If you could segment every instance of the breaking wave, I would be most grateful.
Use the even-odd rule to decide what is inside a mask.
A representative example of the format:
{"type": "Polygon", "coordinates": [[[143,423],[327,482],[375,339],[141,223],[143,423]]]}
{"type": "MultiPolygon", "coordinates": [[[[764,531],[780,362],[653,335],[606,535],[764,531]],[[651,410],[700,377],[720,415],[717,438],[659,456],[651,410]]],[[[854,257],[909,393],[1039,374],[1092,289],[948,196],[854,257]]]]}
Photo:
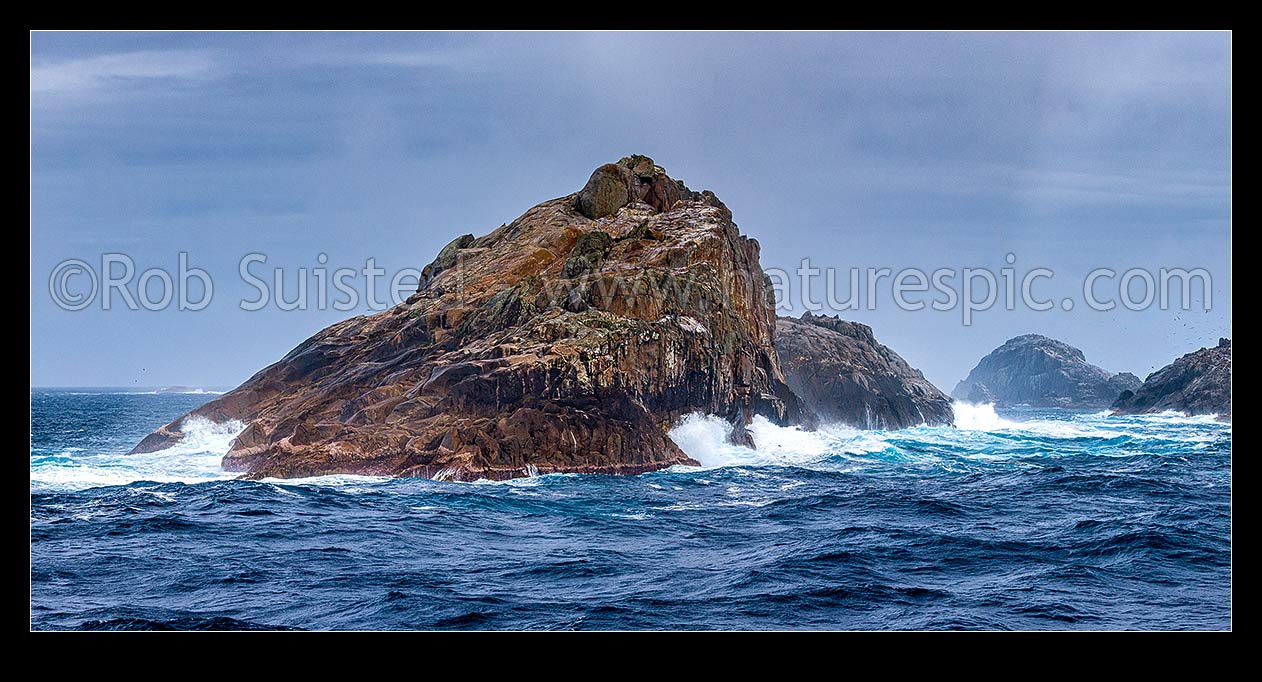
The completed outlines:
{"type": "Polygon", "coordinates": [[[1002,417],[992,405],[954,402],[955,426],[917,427],[893,431],[861,430],[845,425],[826,425],[814,431],[779,426],[760,416],[749,425],[756,445],[753,449],[729,442],[730,423],[720,418],[701,414],[688,414],[668,433],[674,442],[705,469],[726,467],[791,466],[828,470],[905,465],[934,466],[953,471],[980,463],[1002,461],[1036,466],[1048,459],[1072,455],[1128,456],[1154,453],[1154,447],[1196,451],[1208,448],[1232,428],[1208,416],[1187,417],[1173,412],[1151,415],[1115,416],[1108,412],[1030,411],[1002,417]]]}
{"type": "Polygon", "coordinates": [[[31,461],[31,484],[33,489],[78,489],[123,485],[143,481],[166,483],[196,483],[231,478],[235,476],[222,470],[221,461],[236,437],[244,428],[243,422],[234,420],[218,424],[201,416],[190,416],[180,425],[185,438],[168,448],[150,453],[130,455],[118,452],[90,454],[70,450],[38,455],[33,451],[31,461]]]}

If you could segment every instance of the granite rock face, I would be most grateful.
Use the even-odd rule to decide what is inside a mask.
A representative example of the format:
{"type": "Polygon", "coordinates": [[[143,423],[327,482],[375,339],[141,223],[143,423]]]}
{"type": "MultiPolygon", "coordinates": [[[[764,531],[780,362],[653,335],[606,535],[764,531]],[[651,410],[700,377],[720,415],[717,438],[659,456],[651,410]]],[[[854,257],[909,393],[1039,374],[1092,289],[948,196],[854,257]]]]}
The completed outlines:
{"type": "Polygon", "coordinates": [[[873,429],[896,429],[919,425],[951,425],[954,418],[950,399],[896,353],[876,340],[869,326],[832,317],[812,315],[808,312],[798,319],[782,317],[777,320],[775,343],[787,384],[822,421],[873,429]]]}
{"type": "Polygon", "coordinates": [[[1036,334],[1028,334],[1011,339],[985,357],[951,393],[955,398],[972,402],[991,402],[1008,405],[1023,404],[1040,407],[1092,408],[1110,406],[1122,391],[1138,387],[1140,379],[1129,373],[1113,374],[1086,361],[1082,351],[1060,341],[1036,334]]]}
{"type": "MultiPolygon", "coordinates": [[[[749,442],[748,421],[760,414],[781,425],[811,419],[785,381],[774,348],[774,298],[759,264],[759,243],[740,234],[729,210],[710,192],[692,192],[645,156],[633,156],[598,168],[581,192],[538,204],[510,223],[477,238],[467,234],[447,245],[424,271],[418,293],[389,311],[348,319],[323,330],[232,391],[191,412],[216,422],[239,420],[247,425],[223,460],[224,468],[252,477],[296,477],[336,473],[414,476],[456,480],[499,479],[551,472],[639,473],[692,461],[667,437],[667,430],[684,414],[701,411],[732,421],[734,442],[749,442]]],[[[182,416],[147,436],[133,452],[155,451],[182,439],[182,416]]]]}
{"type": "Polygon", "coordinates": [[[1117,414],[1155,413],[1169,410],[1179,411],[1189,415],[1213,414],[1226,421],[1231,419],[1231,341],[1223,337],[1215,347],[1201,349],[1182,356],[1169,365],[1148,376],[1141,386],[1123,392],[1112,406],[1117,414]]]}

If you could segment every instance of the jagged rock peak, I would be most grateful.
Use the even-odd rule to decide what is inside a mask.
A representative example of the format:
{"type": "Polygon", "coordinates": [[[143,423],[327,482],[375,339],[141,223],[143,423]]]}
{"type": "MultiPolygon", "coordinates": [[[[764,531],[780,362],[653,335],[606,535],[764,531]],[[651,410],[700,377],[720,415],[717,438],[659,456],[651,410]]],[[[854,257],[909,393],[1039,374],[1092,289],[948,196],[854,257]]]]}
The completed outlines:
{"type": "Polygon", "coordinates": [[[587,183],[575,198],[575,206],[585,217],[597,219],[612,215],[625,206],[635,203],[643,203],[650,206],[657,212],[669,211],[679,200],[697,200],[703,193],[693,192],[681,181],[670,178],[662,167],[656,165],[651,158],[639,154],[624,157],[615,163],[604,164],[593,171],[587,183]]]}

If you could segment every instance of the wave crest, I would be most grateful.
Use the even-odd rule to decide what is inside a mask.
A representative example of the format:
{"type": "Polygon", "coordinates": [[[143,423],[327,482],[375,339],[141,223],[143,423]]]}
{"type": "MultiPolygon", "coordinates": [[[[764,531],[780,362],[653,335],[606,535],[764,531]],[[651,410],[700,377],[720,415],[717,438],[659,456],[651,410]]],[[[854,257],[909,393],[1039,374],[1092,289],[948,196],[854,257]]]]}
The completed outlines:
{"type": "Polygon", "coordinates": [[[756,416],[749,427],[753,435],[756,449],[734,444],[727,440],[732,424],[716,416],[695,413],[684,416],[667,434],[684,452],[707,468],[772,465],[803,466],[826,459],[841,451],[862,452],[884,449],[884,444],[870,432],[865,432],[846,426],[837,425],[822,427],[815,431],[805,431],[796,426],[781,427],[760,416],[756,416]]]}
{"type": "Polygon", "coordinates": [[[994,431],[1017,426],[1017,423],[1004,419],[997,414],[993,403],[975,404],[957,400],[952,402],[956,429],[975,431],[994,431]]]}
{"type": "Polygon", "coordinates": [[[200,416],[190,416],[180,424],[185,437],[170,447],[150,453],[129,455],[118,453],[108,453],[84,456],[77,453],[31,454],[31,488],[78,489],[123,485],[144,481],[163,483],[197,483],[234,477],[222,470],[221,461],[236,437],[246,426],[238,420],[217,423],[200,416]]]}

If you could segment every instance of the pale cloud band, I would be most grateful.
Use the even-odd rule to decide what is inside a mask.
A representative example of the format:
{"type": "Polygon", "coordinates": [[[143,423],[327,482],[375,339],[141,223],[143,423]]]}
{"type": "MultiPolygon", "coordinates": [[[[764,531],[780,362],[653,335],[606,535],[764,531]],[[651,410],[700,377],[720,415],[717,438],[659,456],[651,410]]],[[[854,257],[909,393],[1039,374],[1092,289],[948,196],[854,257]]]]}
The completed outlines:
{"type": "Polygon", "coordinates": [[[217,64],[210,53],[201,51],[179,50],[158,51],[154,50],[102,55],[52,63],[32,64],[30,71],[30,88],[32,93],[76,92],[157,79],[200,80],[214,77],[218,71],[217,64]]]}

